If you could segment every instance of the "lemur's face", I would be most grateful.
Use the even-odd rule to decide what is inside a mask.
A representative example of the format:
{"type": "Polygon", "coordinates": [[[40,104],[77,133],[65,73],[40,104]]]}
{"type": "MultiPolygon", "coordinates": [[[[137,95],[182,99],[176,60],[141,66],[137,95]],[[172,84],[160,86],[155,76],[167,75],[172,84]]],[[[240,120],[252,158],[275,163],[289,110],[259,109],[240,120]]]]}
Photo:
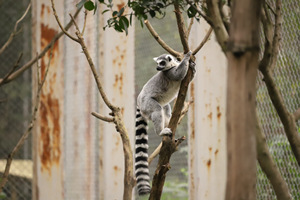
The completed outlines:
{"type": "Polygon", "coordinates": [[[176,60],[172,55],[164,54],[158,57],[153,58],[153,60],[157,62],[157,68],[155,68],[159,71],[165,71],[170,69],[176,66],[177,65],[177,61],[176,60]]]}

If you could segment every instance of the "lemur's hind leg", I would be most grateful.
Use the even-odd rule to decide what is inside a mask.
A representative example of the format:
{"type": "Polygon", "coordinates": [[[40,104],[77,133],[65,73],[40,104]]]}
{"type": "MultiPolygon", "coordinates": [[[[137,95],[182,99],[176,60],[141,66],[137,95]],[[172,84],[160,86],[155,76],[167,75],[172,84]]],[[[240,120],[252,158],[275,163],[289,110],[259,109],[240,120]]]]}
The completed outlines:
{"type": "Polygon", "coordinates": [[[168,126],[171,116],[171,108],[170,104],[168,104],[163,107],[165,119],[164,124],[164,128],[168,126]]]}
{"type": "Polygon", "coordinates": [[[140,107],[142,113],[153,122],[155,131],[156,134],[160,134],[164,127],[165,121],[164,112],[162,106],[155,100],[151,98],[147,99],[146,98],[140,107]]]}
{"type": "Polygon", "coordinates": [[[164,129],[160,132],[160,136],[167,135],[172,135],[172,132],[170,128],[166,128],[168,127],[171,116],[171,108],[170,104],[168,104],[163,107],[165,120],[164,121],[164,129]]]}

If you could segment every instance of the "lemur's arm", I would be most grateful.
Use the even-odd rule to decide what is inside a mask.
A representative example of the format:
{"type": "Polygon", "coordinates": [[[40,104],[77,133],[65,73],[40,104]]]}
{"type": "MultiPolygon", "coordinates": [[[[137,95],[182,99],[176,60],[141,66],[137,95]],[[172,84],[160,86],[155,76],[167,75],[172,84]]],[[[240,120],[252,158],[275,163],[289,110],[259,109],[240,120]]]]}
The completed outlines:
{"type": "Polygon", "coordinates": [[[178,66],[173,68],[166,72],[168,73],[166,74],[168,78],[174,81],[179,81],[183,80],[188,70],[189,63],[190,57],[192,52],[191,51],[186,54],[185,55],[183,59],[178,66]]]}

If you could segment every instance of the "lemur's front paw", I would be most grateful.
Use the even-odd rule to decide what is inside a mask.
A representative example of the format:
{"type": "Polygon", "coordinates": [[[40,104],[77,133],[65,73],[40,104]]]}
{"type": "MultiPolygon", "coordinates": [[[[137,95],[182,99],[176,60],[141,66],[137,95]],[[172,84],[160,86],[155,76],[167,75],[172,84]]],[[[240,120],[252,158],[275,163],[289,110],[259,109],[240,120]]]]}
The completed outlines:
{"type": "Polygon", "coordinates": [[[186,55],[185,53],[185,57],[189,57],[188,58],[192,55],[192,51],[190,50],[186,55]]]}
{"type": "Polygon", "coordinates": [[[172,132],[170,128],[164,128],[159,135],[162,136],[168,136],[172,135],[172,132]]]}
{"type": "Polygon", "coordinates": [[[196,67],[195,69],[196,63],[194,61],[190,60],[189,66],[190,66],[193,72],[194,75],[196,72],[196,67]]]}

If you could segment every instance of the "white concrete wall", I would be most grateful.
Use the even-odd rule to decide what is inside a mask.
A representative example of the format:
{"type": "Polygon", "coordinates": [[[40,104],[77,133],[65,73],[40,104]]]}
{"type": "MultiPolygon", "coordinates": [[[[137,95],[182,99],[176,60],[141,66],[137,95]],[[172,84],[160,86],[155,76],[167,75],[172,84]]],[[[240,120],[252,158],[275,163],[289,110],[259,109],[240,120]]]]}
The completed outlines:
{"type": "MultiPolygon", "coordinates": [[[[226,86],[226,70],[227,62],[224,55],[216,41],[213,34],[210,39],[196,56],[196,65],[197,73],[190,87],[190,98],[194,100],[189,112],[189,183],[189,199],[194,200],[202,199],[209,200],[220,200],[225,198],[226,172],[226,128],[225,124],[226,86]]],[[[200,43],[210,28],[202,20],[201,23],[195,23],[191,32],[190,41],[191,49],[195,49],[200,43]]]]}

